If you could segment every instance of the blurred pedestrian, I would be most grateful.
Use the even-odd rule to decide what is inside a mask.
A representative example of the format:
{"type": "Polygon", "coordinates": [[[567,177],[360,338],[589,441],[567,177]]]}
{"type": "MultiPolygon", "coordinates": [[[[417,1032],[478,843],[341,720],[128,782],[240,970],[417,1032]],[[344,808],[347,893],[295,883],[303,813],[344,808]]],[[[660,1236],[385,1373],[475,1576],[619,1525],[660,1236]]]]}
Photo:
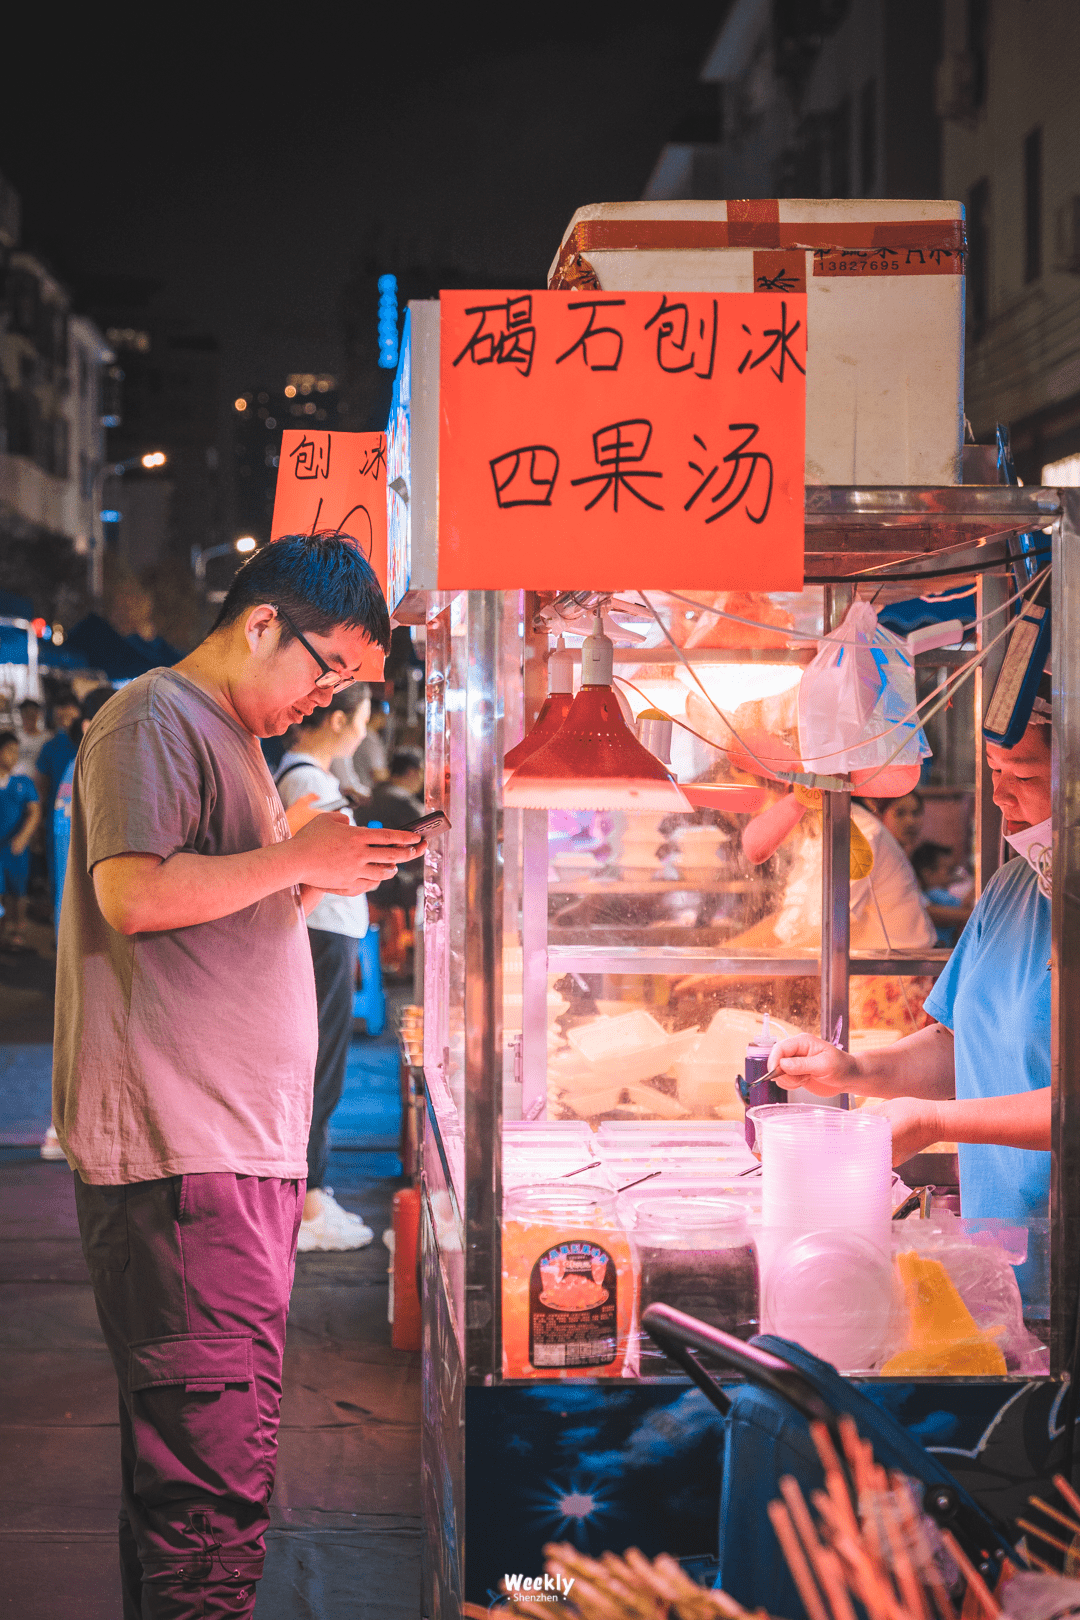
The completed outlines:
{"type": "Polygon", "coordinates": [[[23,953],[30,949],[23,934],[26,920],[26,901],[30,860],[28,846],[41,820],[41,807],[35,786],[30,777],[18,771],[19,739],[13,730],[0,731],[0,878],[3,888],[3,915],[0,919],[0,944],[5,950],[23,953]]]}
{"type": "Polygon", "coordinates": [[[34,769],[41,749],[52,735],[44,726],[42,706],[37,700],[27,697],[19,703],[18,708],[21,732],[18,769],[21,773],[29,775],[34,769]]]}
{"type": "MultiPolygon", "coordinates": [[[[54,927],[58,939],[70,840],[72,787],[75,765],[74,757],[62,777],[51,812],[57,876],[54,888],[54,927]]],[[[69,736],[77,750],[90,722],[114,693],[112,685],[102,685],[91,690],[81,699],[80,716],[69,728],[69,736]]],[[[51,1120],[39,1149],[41,1158],[48,1161],[61,1161],[65,1156],[54,1125],[51,1120]]]]}
{"type": "Polygon", "coordinates": [[[34,769],[33,777],[40,801],[45,810],[44,830],[48,880],[54,894],[56,882],[56,859],[50,810],[65,771],[75,756],[76,746],[71,740],[69,729],[80,717],[80,704],[72,688],[67,685],[55,691],[52,700],[53,734],[40,750],[34,769]]]}
{"type": "Polygon", "coordinates": [[[389,769],[385,741],[390,715],[389,704],[381,699],[373,702],[365,737],[352,756],[350,773],[338,769],[334,773],[345,787],[356,781],[364,792],[371,796],[376,787],[388,779],[389,769]]]}
{"type": "MultiPolygon", "coordinates": [[[[413,750],[399,749],[391,756],[388,781],[375,788],[368,811],[369,818],[387,827],[403,828],[424,814],[423,798],[424,768],[420,755],[413,750]]],[[[423,861],[411,861],[401,865],[396,873],[373,891],[370,898],[373,905],[404,908],[407,918],[411,918],[417,892],[423,880],[423,861]]]]}
{"type": "Polygon", "coordinates": [[[208,638],[174,668],[149,670],[116,694],[93,720],[79,749],[72,792],[71,843],[59,939],[53,1109],[60,1142],[74,1170],[79,1223],[99,1318],[120,1384],[122,1497],[120,1539],[124,1615],[145,1620],[252,1615],[275,1471],[286,1316],[303,1202],[317,1032],[316,1001],[304,916],[327,892],[362,895],[417,848],[406,833],[353,829],[341,815],[317,815],[293,837],[258,742],[331,702],[374,644],[389,646],[389,620],[378,582],[358,546],[345,536],[290,536],[256,551],[237,573],[208,638]]]}
{"type": "MultiPolygon", "coordinates": [[[[313,1108],[307,1148],[307,1187],[298,1241],[298,1250],[347,1250],[363,1248],[373,1240],[373,1232],[360,1218],[339,1206],[326,1182],[329,1121],[342,1096],[351,1033],[358,943],[368,931],[367,897],[326,894],[308,915],[307,926],[315,977],[319,1036],[315,1070],[313,1108]]],[[[283,756],[275,781],[295,831],[321,808],[338,802],[341,788],[330,767],[337,760],[350,757],[362,739],[370,712],[369,688],[360,682],[335,694],[329,708],[316,710],[300,722],[293,747],[283,756]]]]}
{"type": "Polygon", "coordinates": [[[919,792],[913,791],[895,799],[866,799],[862,801],[870,811],[876,815],[899,846],[909,861],[920,842],[924,813],[924,800],[919,792]]]}
{"type": "Polygon", "coordinates": [[[955,876],[956,865],[951,847],[928,840],[919,844],[912,853],[911,860],[922,891],[927,912],[937,931],[937,944],[952,949],[973,910],[972,904],[958,898],[950,888],[955,876]]]}

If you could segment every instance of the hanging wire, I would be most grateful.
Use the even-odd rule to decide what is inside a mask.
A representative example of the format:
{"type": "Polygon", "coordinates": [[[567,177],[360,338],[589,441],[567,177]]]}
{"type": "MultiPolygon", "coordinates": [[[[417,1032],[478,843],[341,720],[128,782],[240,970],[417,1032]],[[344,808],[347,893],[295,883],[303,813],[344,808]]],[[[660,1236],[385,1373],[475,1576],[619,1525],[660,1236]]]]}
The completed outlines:
{"type": "MultiPolygon", "coordinates": [[[[1013,627],[1011,620],[982,650],[962,665],[943,684],[900,719],[873,737],[865,739],[862,747],[881,740],[902,727],[910,728],[915,721],[929,719],[949,704],[962,685],[986,659],[997,644],[1012,632],[1013,627]]],[[[824,786],[813,772],[789,772],[769,765],[742,738],[729,717],[722,711],[708,692],[681,648],[675,641],[656,608],[644,590],[638,590],[639,600],[649,611],[670,644],[678,659],[688,671],[703,696],[730,732],[742,750],[769,775],[788,781],[800,781],[812,786],[824,786]]],[[[976,623],[981,624],[1030,591],[1033,602],[1051,573],[1048,566],[998,608],[983,616],[976,623]]],[[[905,737],[890,756],[860,786],[860,793],[874,777],[881,774],[909,744],[911,738],[905,737]]],[[[849,750],[839,749],[814,757],[814,764],[838,757],[849,750]]],[[[830,778],[829,791],[850,791],[850,784],[830,778]]],[[[721,752],[731,752],[725,746],[707,738],[700,738],[721,752]]],[[[838,639],[804,636],[800,633],[785,631],[784,633],[815,641],[838,639]]],[[[759,626],[752,621],[736,619],[740,623],[776,631],[776,626],[759,626]]],[[[721,617],[737,618],[716,609],[707,609],[721,617]]],[[[669,592],[676,600],[690,600],[669,592]]]]}
{"type": "MultiPolygon", "coordinates": [[[[783,635],[788,638],[812,642],[818,642],[839,639],[830,633],[818,635],[768,624],[732,614],[719,608],[707,606],[677,592],[667,591],[665,595],[672,599],[701,612],[749,627],[783,635]]],[[[998,606],[965,625],[965,631],[974,629],[1005,610],[1015,602],[1034,581],[1029,581],[1028,585],[1016,591],[998,606]]],[[[867,583],[875,582],[872,576],[867,583]]]]}

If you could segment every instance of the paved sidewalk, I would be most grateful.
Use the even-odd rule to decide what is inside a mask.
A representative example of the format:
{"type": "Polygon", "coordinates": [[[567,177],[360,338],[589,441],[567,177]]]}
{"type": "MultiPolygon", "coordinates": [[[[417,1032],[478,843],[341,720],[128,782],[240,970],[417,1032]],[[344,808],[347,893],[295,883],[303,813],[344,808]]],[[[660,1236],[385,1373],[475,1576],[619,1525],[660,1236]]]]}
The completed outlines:
{"type": "MultiPolygon", "coordinates": [[[[415,1620],[419,1613],[419,1356],[391,1350],[387,1314],[389,1256],[381,1241],[401,1167],[394,1150],[400,1114],[393,1040],[353,1042],[345,1097],[334,1122],[329,1179],[341,1204],[361,1213],[376,1233],[374,1244],[357,1253],[300,1255],[288,1323],[279,1465],[265,1575],[259,1590],[256,1620],[415,1620]]],[[[71,1174],[66,1164],[42,1162],[34,1144],[47,1125],[49,1053],[35,986],[26,994],[25,1044],[0,1045],[0,1457],[0,1615],[21,1620],[120,1620],[115,1550],[119,1447],[114,1374],[99,1330],[78,1236],[71,1174]]],[[[12,1010],[11,980],[0,999],[12,1010]]]]}

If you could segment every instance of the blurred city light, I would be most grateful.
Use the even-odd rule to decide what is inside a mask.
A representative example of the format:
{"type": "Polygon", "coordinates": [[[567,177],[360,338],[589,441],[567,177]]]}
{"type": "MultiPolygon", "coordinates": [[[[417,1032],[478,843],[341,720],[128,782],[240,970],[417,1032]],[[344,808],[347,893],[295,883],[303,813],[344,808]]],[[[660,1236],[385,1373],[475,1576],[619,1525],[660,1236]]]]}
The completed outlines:
{"type": "Polygon", "coordinates": [[[121,522],[121,514],[119,510],[115,509],[105,509],[100,512],[100,521],[104,524],[115,524],[121,522]]]}
{"type": "Polygon", "coordinates": [[[160,451],[157,451],[145,454],[141,457],[141,463],[144,468],[149,469],[165,465],[167,458],[165,453],[160,451]]]}
{"type": "Polygon", "coordinates": [[[234,402],[234,407],[236,411],[241,412],[246,411],[249,402],[243,397],[237,397],[234,402]]]}
{"type": "Polygon", "coordinates": [[[257,546],[257,542],[255,538],[250,536],[247,536],[236,539],[235,545],[238,552],[245,553],[249,553],[255,550],[257,546]]]}
{"type": "Polygon", "coordinates": [[[383,369],[396,370],[398,361],[398,311],[397,280],[393,275],[385,274],[378,278],[379,301],[378,308],[378,337],[379,349],[378,366],[383,369]]]}

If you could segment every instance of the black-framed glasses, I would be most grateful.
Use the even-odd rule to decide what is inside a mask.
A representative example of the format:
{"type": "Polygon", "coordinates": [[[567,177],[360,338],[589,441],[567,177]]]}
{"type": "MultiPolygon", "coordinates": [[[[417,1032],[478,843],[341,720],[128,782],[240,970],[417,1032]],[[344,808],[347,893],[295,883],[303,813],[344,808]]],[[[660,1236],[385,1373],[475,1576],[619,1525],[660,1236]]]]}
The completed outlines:
{"type": "Polygon", "coordinates": [[[326,690],[341,690],[355,683],[357,677],[350,673],[337,672],[329,666],[290,619],[284,609],[276,605],[275,610],[291,632],[317,664],[321,672],[314,684],[317,689],[326,690]]]}

